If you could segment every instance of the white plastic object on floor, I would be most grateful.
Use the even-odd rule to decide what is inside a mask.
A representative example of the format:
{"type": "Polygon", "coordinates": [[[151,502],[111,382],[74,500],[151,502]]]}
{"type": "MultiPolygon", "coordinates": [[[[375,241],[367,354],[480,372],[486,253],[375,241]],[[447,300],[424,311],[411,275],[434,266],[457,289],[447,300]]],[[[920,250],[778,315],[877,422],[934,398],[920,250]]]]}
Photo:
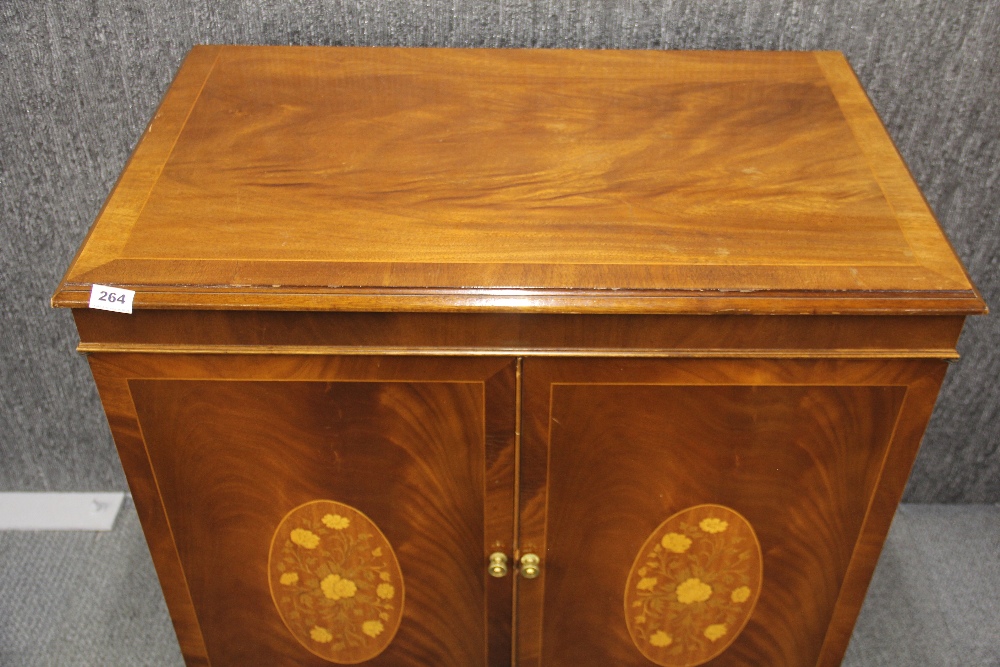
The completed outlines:
{"type": "Polygon", "coordinates": [[[0,492],[0,530],[42,531],[51,530],[110,531],[124,500],[124,492],[90,492],[76,493],[26,492],[0,492]]]}

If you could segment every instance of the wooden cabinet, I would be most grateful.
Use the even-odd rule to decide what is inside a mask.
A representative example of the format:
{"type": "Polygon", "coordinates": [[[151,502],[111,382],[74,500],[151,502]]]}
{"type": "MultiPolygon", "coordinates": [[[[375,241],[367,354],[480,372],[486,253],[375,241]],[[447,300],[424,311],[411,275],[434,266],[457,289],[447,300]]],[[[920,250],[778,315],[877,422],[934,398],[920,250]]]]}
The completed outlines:
{"type": "Polygon", "coordinates": [[[52,301],[73,310],[188,665],[601,666],[837,665],[844,650],[965,317],[985,310],[841,55],[830,53],[677,53],[243,47],[198,47],[189,55],[52,301]],[[126,315],[87,308],[94,283],[135,290],[134,313],[126,315]]]}

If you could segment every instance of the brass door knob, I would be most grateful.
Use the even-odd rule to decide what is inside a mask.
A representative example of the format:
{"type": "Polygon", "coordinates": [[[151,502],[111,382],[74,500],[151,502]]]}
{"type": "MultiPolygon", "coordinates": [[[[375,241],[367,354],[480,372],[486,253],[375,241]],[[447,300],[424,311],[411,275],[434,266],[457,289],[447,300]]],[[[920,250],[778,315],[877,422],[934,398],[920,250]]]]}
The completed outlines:
{"type": "Polygon", "coordinates": [[[535,579],[540,573],[540,558],[535,554],[529,553],[523,555],[520,560],[520,572],[521,576],[527,579],[535,579]]]}
{"type": "Polygon", "coordinates": [[[507,556],[501,552],[494,552],[489,557],[489,562],[488,571],[491,576],[497,578],[501,578],[507,575],[508,571],[507,560],[508,562],[507,556]]]}

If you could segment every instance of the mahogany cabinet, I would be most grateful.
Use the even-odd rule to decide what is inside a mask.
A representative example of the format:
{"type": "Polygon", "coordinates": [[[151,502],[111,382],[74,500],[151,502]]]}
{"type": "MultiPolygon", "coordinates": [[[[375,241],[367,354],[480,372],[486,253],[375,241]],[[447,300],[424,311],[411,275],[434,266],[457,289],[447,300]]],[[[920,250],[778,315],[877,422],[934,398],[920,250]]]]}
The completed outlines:
{"type": "Polygon", "coordinates": [[[189,665],[596,666],[839,665],[965,317],[986,311],[843,57],[835,53],[505,51],[210,46],[192,49],[52,301],[73,313],[128,479],[185,659],[189,665]],[[131,315],[88,308],[94,284],[135,290],[131,315]]]}

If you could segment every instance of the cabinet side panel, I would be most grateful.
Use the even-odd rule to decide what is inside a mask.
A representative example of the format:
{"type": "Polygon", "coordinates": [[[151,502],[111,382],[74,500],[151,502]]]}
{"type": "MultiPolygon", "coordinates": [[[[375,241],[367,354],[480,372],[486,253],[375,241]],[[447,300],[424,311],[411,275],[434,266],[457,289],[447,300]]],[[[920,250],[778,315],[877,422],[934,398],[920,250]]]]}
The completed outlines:
{"type": "Polygon", "coordinates": [[[927,362],[927,374],[910,384],[893,434],[892,443],[881,470],[876,492],[872,498],[860,537],[851,560],[817,665],[825,667],[835,667],[841,664],[871,579],[907,481],[946,371],[946,363],[927,362]]]}
{"type": "Polygon", "coordinates": [[[89,355],[89,361],[145,536],[186,664],[190,667],[206,667],[210,664],[204,641],[160,495],[146,451],[134,406],[127,382],[114,367],[102,363],[103,355],[89,355]]]}

